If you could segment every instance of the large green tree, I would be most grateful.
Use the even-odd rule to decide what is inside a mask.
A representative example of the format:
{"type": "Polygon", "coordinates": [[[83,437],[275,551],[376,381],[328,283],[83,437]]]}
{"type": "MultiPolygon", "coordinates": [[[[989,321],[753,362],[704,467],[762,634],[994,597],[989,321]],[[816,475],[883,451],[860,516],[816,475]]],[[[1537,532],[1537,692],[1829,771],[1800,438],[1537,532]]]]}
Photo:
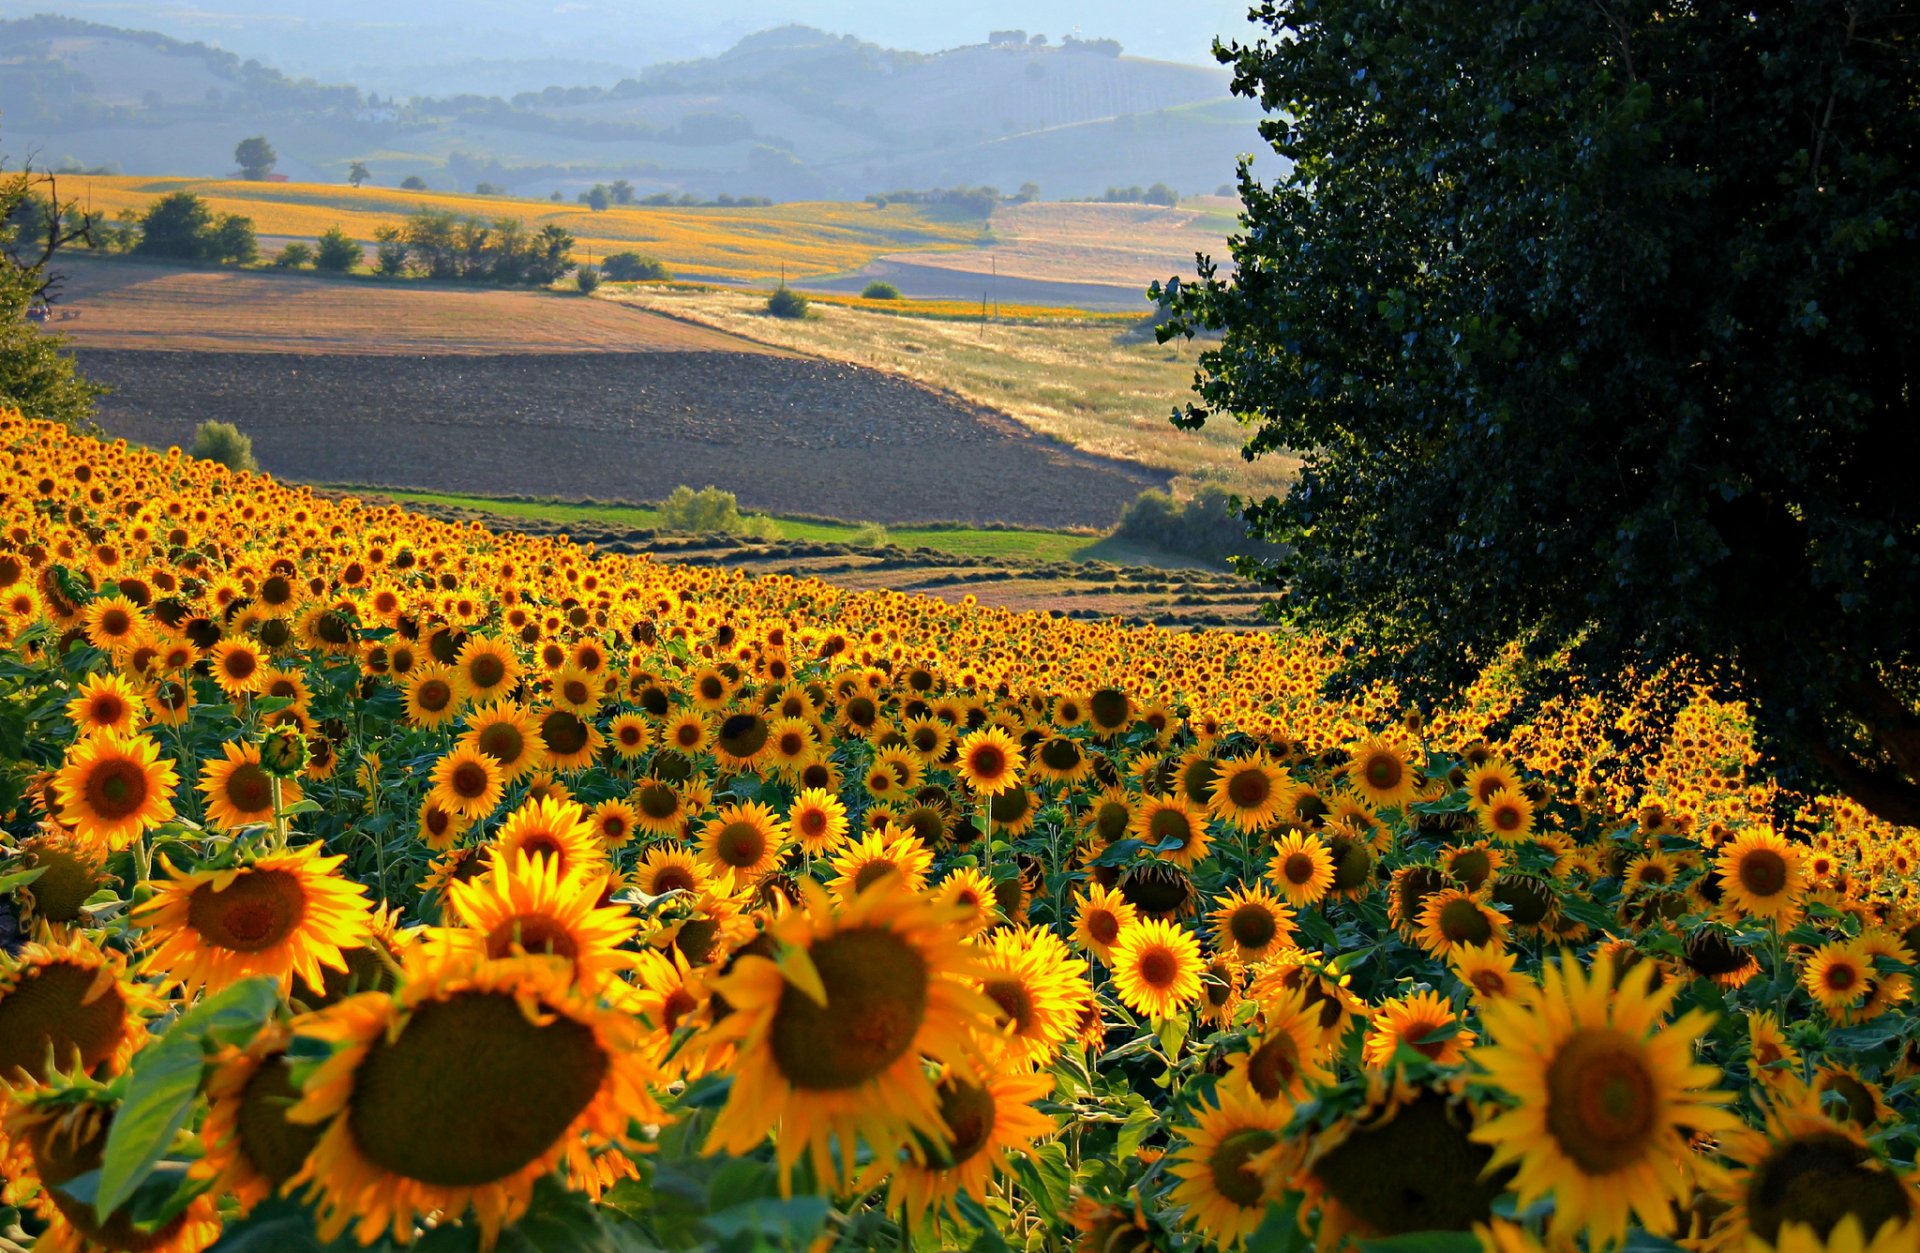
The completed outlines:
{"type": "Polygon", "coordinates": [[[1636,0],[1585,3],[1296,0],[1258,5],[1259,38],[1216,49],[1267,112],[1261,131],[1287,168],[1265,184],[1243,167],[1244,228],[1231,243],[1235,273],[1173,287],[1167,335],[1217,329],[1178,425],[1230,414],[1249,424],[1249,457],[1286,447],[1304,459],[1292,492],[1247,507],[1253,528],[1288,551],[1256,571],[1278,585],[1277,611],[1356,641],[1348,678],[1391,677],[1422,702],[1454,693],[1515,640],[1530,701],[1577,689],[1624,693],[1636,677],[1672,671],[1748,703],[1763,750],[1789,779],[1834,784],[1886,819],[1920,825],[1920,303],[1920,25],[1910,2],[1868,0],[1752,5],[1636,0]]]}
{"type": "Polygon", "coordinates": [[[0,408],[17,408],[29,416],[79,426],[90,424],[95,399],[103,390],[86,382],[79,374],[62,337],[47,332],[44,324],[30,319],[29,313],[46,311],[57,294],[58,279],[49,267],[60,247],[90,241],[92,219],[61,200],[55,178],[24,170],[0,174],[0,408]]]}

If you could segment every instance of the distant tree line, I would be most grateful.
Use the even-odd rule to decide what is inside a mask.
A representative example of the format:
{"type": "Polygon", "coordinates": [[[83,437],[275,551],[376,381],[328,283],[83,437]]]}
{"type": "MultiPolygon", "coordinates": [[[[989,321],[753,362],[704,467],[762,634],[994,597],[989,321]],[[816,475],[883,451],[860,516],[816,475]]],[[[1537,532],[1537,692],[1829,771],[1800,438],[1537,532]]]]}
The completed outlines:
{"type": "Polygon", "coordinates": [[[1179,205],[1180,197],[1179,192],[1164,182],[1157,182],[1150,187],[1144,189],[1137,185],[1122,187],[1109,187],[1103,196],[1099,198],[1101,202],[1110,203],[1145,204],[1172,207],[1179,205]]]}
{"type": "Polygon", "coordinates": [[[1144,492],[1126,507],[1114,532],[1116,538],[1223,564],[1236,556],[1271,558],[1276,552],[1272,545],[1249,539],[1246,526],[1229,493],[1220,487],[1208,485],[1183,502],[1158,489],[1144,492]]]}
{"type": "Polygon", "coordinates": [[[375,235],[375,273],[387,277],[417,276],[443,281],[457,281],[516,286],[549,286],[576,267],[571,254],[575,241],[571,233],[554,224],[532,233],[522,219],[504,217],[491,220],[460,216],[444,210],[425,208],[408,217],[401,225],[381,227],[375,235]]]}
{"type": "Polygon", "coordinates": [[[936,188],[925,190],[904,189],[881,194],[870,194],[864,200],[881,208],[893,203],[948,205],[982,216],[988,215],[1000,203],[1025,203],[1038,198],[1040,189],[1037,184],[1030,182],[1022,185],[1018,192],[1010,196],[991,184],[977,187],[936,188]]]}

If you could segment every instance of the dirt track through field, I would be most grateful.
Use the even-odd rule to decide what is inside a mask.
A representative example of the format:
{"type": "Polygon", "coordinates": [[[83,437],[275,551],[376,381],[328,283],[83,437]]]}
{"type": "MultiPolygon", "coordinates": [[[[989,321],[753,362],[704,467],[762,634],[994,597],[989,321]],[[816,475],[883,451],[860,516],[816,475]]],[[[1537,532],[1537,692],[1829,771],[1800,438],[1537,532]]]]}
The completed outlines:
{"type": "Polygon", "coordinates": [[[82,371],[115,390],[101,402],[99,421],[109,433],[158,447],[190,444],[195,426],[209,418],[234,422],[251,437],[262,468],[291,478],[448,491],[656,501],[680,484],[736,491],[743,508],[901,523],[939,521],[1107,527],[1143,488],[1165,486],[1168,476],[1133,464],[1082,454],[1033,435],[1009,419],[889,374],[825,361],[753,352],[621,352],[398,356],[338,353],[137,351],[90,348],[79,342],[82,371]]]}

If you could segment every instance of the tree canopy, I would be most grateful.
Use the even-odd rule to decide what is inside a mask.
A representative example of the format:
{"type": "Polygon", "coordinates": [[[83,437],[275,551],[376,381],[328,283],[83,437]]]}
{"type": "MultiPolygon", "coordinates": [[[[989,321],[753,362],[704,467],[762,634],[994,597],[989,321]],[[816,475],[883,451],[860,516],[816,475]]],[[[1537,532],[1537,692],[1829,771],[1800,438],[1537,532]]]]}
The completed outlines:
{"type": "Polygon", "coordinates": [[[1576,5],[1267,1],[1254,11],[1262,37],[1215,50],[1268,113],[1261,131],[1289,168],[1266,184],[1241,168],[1246,223],[1232,242],[1233,277],[1203,263],[1199,283],[1169,284],[1163,336],[1218,329],[1177,425],[1230,414],[1249,425],[1248,457],[1287,447],[1304,459],[1291,493],[1247,505],[1248,522],[1287,554],[1249,567],[1277,585],[1276,613],[1355,641],[1347,680],[1392,679],[1423,704],[1459,690],[1516,642],[1527,702],[1578,690],[1624,697],[1641,677],[1677,669],[1722,699],[1746,700],[1760,746],[1789,783],[1832,782],[1882,818],[1920,825],[1920,432],[1912,372],[1920,362],[1920,64],[1909,7],[1893,0],[1764,7],[1614,2],[1576,5]]]}
{"type": "Polygon", "coordinates": [[[61,200],[54,177],[23,170],[0,174],[0,407],[17,409],[29,416],[83,427],[91,421],[95,399],[102,391],[79,376],[72,356],[63,351],[65,340],[29,320],[31,310],[47,308],[48,299],[57,293],[56,280],[48,267],[60,246],[88,239],[93,221],[61,200]]]}
{"type": "Polygon", "coordinates": [[[245,138],[236,146],[235,161],[243,177],[250,180],[263,180],[272,172],[277,162],[277,152],[264,136],[245,138]]]}

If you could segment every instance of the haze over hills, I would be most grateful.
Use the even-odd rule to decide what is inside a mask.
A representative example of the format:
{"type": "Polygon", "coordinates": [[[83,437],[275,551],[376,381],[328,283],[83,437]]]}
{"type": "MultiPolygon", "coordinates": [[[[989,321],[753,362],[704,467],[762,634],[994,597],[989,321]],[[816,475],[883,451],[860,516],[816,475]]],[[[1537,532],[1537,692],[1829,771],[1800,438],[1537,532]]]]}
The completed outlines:
{"type": "Polygon", "coordinates": [[[979,32],[979,42],[932,53],[891,48],[809,27],[789,26],[746,35],[717,55],[648,64],[623,73],[611,58],[518,57],[512,72],[550,75],[544,88],[503,95],[435,95],[432,84],[460,79],[458,59],[422,71],[429,85],[395,93],[289,77],[273,66],[204,44],[64,18],[38,17],[0,23],[0,140],[10,154],[36,150],[43,161],[136,173],[217,175],[231,171],[233,145],[248,134],[266,133],[280,153],[280,172],[299,180],[338,181],[358,159],[383,183],[417,175],[437,190],[471,190],[482,181],[521,195],[570,194],[595,182],[626,178],[639,193],[836,198],[938,186],[1038,184],[1043,197],[1081,198],[1119,187],[1164,182],[1184,193],[1210,192],[1231,179],[1236,156],[1259,148],[1254,104],[1231,97],[1224,68],[1129,56],[1115,39],[1037,40],[1026,31],[979,32]]]}

